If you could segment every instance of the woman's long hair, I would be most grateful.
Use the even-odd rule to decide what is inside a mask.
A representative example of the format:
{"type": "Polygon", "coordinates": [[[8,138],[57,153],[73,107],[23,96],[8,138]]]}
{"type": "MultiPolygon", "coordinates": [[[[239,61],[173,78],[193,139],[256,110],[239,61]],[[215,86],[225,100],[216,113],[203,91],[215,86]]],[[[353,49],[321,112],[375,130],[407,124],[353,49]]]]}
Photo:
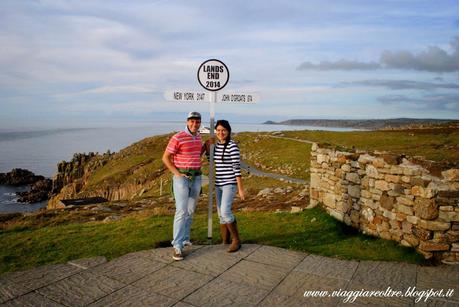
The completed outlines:
{"type": "Polygon", "coordinates": [[[224,156],[227,146],[231,139],[231,132],[232,130],[230,125],[228,121],[226,120],[218,120],[215,126],[215,128],[216,130],[218,126],[221,126],[225,128],[228,132],[228,134],[225,140],[224,146],[221,159],[223,163],[223,160],[224,156]]]}

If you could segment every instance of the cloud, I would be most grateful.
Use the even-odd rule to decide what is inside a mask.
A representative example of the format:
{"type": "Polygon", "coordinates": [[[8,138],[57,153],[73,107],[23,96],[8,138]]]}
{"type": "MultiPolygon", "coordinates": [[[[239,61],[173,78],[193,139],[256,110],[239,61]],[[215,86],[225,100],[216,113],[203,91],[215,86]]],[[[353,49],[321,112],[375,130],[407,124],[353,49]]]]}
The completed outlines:
{"type": "Polygon", "coordinates": [[[375,87],[385,87],[392,90],[398,90],[415,89],[429,91],[437,89],[459,89],[459,84],[451,83],[437,83],[417,81],[405,80],[366,80],[362,81],[348,82],[342,84],[349,85],[359,85],[375,87]]]}
{"type": "Polygon", "coordinates": [[[346,71],[351,70],[372,70],[382,68],[387,68],[422,71],[440,73],[459,72],[459,37],[455,37],[450,43],[452,51],[450,54],[445,50],[435,46],[429,46],[425,51],[415,54],[409,51],[382,51],[379,62],[363,62],[343,59],[333,62],[322,61],[318,64],[314,64],[310,62],[304,62],[298,66],[297,70],[342,70],[346,71]]]}
{"type": "Polygon", "coordinates": [[[314,64],[310,62],[304,62],[296,69],[301,70],[346,70],[344,71],[353,70],[373,70],[379,68],[381,64],[373,62],[367,63],[356,61],[342,59],[335,62],[322,61],[318,64],[314,64]]]}
{"type": "Polygon", "coordinates": [[[452,111],[456,112],[459,111],[459,94],[439,94],[435,95],[425,95],[421,97],[415,98],[410,97],[403,95],[389,95],[378,97],[378,101],[385,105],[395,105],[406,104],[410,107],[415,107],[432,110],[443,110],[452,111]]]}

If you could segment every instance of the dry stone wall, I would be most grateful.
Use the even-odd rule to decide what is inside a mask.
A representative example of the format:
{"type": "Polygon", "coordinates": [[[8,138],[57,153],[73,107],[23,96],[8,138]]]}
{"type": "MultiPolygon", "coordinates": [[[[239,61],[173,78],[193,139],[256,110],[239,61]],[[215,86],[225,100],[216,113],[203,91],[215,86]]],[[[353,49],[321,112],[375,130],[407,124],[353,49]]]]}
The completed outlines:
{"type": "Polygon", "coordinates": [[[311,207],[322,204],[330,215],[368,234],[390,240],[395,240],[405,246],[414,247],[427,258],[434,258],[446,263],[459,263],[459,169],[452,169],[442,172],[440,176],[434,176],[423,166],[411,162],[403,156],[384,153],[348,152],[313,144],[311,154],[311,173],[310,196],[311,207]]]}

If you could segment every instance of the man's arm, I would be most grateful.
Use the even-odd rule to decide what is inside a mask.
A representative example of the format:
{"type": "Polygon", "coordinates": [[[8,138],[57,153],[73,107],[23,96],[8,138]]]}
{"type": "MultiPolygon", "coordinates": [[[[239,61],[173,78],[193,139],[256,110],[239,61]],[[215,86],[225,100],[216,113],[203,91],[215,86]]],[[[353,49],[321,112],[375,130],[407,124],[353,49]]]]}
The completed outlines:
{"type": "Polygon", "coordinates": [[[179,172],[175,166],[172,161],[173,155],[166,150],[163,155],[162,160],[165,166],[176,176],[186,176],[186,175],[179,172]]]}

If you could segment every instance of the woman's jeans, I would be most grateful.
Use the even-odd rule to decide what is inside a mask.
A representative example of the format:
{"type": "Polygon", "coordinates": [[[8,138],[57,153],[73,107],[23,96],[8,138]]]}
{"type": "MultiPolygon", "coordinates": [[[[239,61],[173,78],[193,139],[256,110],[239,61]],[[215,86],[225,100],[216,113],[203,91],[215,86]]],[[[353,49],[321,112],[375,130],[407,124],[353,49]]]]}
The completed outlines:
{"type": "Polygon", "coordinates": [[[230,184],[228,185],[220,186],[216,186],[217,210],[220,221],[220,224],[228,224],[234,222],[234,216],[231,210],[233,201],[237,190],[237,184],[230,184]]]}
{"type": "Polygon", "coordinates": [[[171,242],[174,247],[179,249],[183,249],[183,242],[188,240],[190,240],[190,231],[192,222],[192,218],[195,211],[201,188],[201,176],[197,176],[193,179],[183,176],[178,177],[173,175],[173,189],[175,200],[176,209],[175,214],[173,228],[173,241],[171,242]]]}

